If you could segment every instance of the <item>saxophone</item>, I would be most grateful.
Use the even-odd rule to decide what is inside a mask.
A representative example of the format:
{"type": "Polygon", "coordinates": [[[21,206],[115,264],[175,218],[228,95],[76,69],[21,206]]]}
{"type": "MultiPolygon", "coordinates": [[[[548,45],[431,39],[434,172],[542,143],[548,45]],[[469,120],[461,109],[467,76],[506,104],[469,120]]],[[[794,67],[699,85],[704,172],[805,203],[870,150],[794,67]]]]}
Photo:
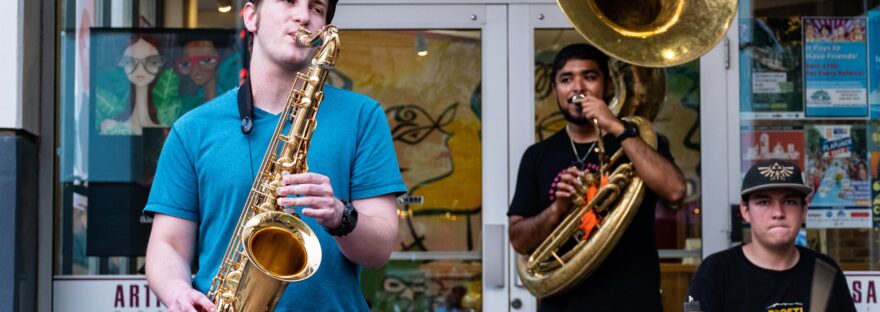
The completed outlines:
{"type": "Polygon", "coordinates": [[[289,282],[297,282],[308,278],[316,272],[321,262],[321,248],[316,234],[296,215],[283,212],[283,207],[277,205],[276,189],[282,186],[283,173],[303,173],[308,171],[306,158],[312,134],[316,126],[316,116],[324,95],[322,89],[328,75],[338,56],[339,46],[338,29],[332,25],[326,25],[314,36],[302,27],[296,34],[297,45],[312,48],[321,46],[312,61],[307,74],[298,73],[284,110],[281,114],[245,204],[217,273],[213,279],[208,295],[215,305],[215,311],[270,311],[274,309],[289,282]],[[290,127],[286,135],[282,133],[289,123],[290,127]]]}

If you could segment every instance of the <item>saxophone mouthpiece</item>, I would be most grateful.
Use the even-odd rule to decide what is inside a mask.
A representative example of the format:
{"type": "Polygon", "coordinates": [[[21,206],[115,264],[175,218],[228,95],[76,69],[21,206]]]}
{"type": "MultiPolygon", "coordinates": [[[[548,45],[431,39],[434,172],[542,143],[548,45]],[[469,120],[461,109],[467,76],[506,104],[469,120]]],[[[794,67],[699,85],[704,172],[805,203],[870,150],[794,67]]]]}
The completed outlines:
{"type": "Polygon", "coordinates": [[[301,27],[297,30],[296,35],[296,44],[302,47],[312,47],[312,40],[313,42],[312,34],[310,31],[303,27],[301,27]]]}

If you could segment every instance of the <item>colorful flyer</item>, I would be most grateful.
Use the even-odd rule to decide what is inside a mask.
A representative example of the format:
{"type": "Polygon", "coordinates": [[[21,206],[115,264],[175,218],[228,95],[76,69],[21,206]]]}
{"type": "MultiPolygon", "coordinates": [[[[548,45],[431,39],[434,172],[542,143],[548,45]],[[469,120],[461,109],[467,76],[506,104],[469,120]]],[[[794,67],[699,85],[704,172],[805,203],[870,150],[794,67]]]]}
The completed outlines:
{"type": "Polygon", "coordinates": [[[872,226],[872,217],[870,205],[871,192],[866,153],[866,135],[864,125],[811,125],[805,127],[806,149],[806,168],[805,173],[806,183],[814,189],[809,200],[809,210],[806,223],[809,228],[866,228],[872,226]]]}
{"type": "Polygon", "coordinates": [[[805,17],[803,21],[804,35],[804,64],[806,115],[810,117],[867,117],[867,58],[866,35],[866,20],[860,17],[850,18],[829,18],[805,17]]]}
{"type": "Polygon", "coordinates": [[[880,119],[880,10],[871,10],[867,12],[868,22],[868,47],[869,89],[869,101],[872,119],[880,119]]]}
{"type": "Polygon", "coordinates": [[[774,18],[763,18],[745,19],[741,21],[740,77],[741,93],[741,117],[745,119],[782,119],[799,118],[803,116],[803,83],[801,55],[803,43],[800,25],[800,17],[774,18]]]}
{"type": "Polygon", "coordinates": [[[874,227],[880,227],[880,122],[874,121],[868,124],[868,149],[870,164],[868,167],[869,173],[871,180],[871,191],[872,201],[871,203],[874,227]]]}
{"type": "Polygon", "coordinates": [[[871,212],[869,208],[859,207],[814,207],[810,206],[808,210],[806,221],[807,228],[815,229],[820,228],[870,228],[872,224],[871,212]]]}
{"type": "Polygon", "coordinates": [[[796,163],[803,169],[805,166],[804,140],[805,141],[803,129],[799,126],[777,126],[773,127],[743,127],[740,132],[741,136],[741,174],[744,174],[755,163],[762,160],[771,159],[779,159],[788,160],[796,163]]]}

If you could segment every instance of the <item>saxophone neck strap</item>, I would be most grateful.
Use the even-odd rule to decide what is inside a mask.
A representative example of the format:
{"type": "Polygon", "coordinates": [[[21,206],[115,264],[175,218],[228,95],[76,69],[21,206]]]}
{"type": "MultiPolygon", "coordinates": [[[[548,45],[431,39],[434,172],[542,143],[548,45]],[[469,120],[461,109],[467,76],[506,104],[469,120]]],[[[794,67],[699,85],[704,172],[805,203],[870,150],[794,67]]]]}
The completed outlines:
{"type": "Polygon", "coordinates": [[[253,130],[254,111],[253,96],[250,79],[248,76],[240,87],[238,91],[237,101],[238,105],[238,110],[241,121],[241,131],[244,135],[248,135],[253,130]]]}

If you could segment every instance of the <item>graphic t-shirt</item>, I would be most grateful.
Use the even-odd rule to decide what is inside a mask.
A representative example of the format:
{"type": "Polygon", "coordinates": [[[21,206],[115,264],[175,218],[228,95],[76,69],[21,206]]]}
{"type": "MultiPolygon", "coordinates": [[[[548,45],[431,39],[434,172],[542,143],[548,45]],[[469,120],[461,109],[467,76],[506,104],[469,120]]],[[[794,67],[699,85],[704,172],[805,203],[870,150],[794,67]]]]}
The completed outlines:
{"type": "Polygon", "coordinates": [[[828,311],[856,311],[844,276],[834,260],[824,255],[803,247],[797,247],[801,258],[792,268],[782,271],[769,270],[756,266],[746,258],[740,245],[709,256],[702,262],[689,287],[689,296],[700,305],[701,311],[730,311],[803,312],[810,311],[810,298],[815,262],[819,258],[838,269],[834,279],[830,297],[826,306],[828,311]]]}
{"type": "MultiPolygon", "coordinates": [[[[661,311],[659,283],[659,259],[655,244],[654,211],[657,196],[647,189],[644,199],[631,223],[615,247],[597,270],[568,292],[544,298],[540,302],[538,311],[661,311]]],[[[519,169],[514,197],[508,212],[508,216],[534,217],[553,203],[554,180],[559,173],[573,165],[592,171],[597,168],[598,158],[594,152],[588,153],[592,143],[575,144],[576,156],[568,135],[564,129],[544,140],[531,146],[524,153],[519,169]],[[581,163],[576,158],[587,156],[585,162],[581,163]]],[[[606,153],[609,157],[621,147],[612,135],[605,135],[604,140],[606,153]]],[[[664,138],[658,137],[658,152],[671,161],[668,145],[664,138]]],[[[621,162],[629,161],[624,157],[621,162]]]]}

